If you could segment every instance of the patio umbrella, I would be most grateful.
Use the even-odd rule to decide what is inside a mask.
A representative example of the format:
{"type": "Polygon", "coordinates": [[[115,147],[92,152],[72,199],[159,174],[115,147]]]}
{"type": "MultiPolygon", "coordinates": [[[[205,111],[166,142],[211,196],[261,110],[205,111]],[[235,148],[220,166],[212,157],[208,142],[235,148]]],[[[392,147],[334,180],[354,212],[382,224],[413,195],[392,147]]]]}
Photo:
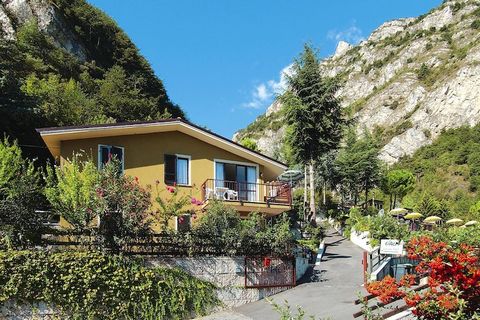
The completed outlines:
{"type": "Polygon", "coordinates": [[[414,220],[421,218],[423,216],[422,214],[417,212],[412,212],[414,213],[409,213],[403,218],[407,219],[414,220]]]}
{"type": "Polygon", "coordinates": [[[403,208],[394,208],[396,209],[392,209],[389,213],[389,214],[394,215],[399,215],[407,213],[407,210],[403,208]]]}
{"type": "Polygon", "coordinates": [[[279,176],[278,175],[278,180],[280,181],[295,182],[303,178],[304,175],[302,171],[298,170],[291,169],[286,171],[279,176]]]}
{"type": "Polygon", "coordinates": [[[467,222],[466,221],[465,226],[470,226],[478,224],[478,221],[474,220],[472,220],[467,222]]]}
{"type": "Polygon", "coordinates": [[[439,218],[441,217],[435,216],[430,216],[426,218],[425,217],[424,222],[429,223],[435,223],[443,219],[439,218]]]}
{"type": "Polygon", "coordinates": [[[446,224],[450,224],[457,225],[463,223],[463,220],[458,218],[455,218],[451,219],[447,221],[446,220],[446,224]]]}

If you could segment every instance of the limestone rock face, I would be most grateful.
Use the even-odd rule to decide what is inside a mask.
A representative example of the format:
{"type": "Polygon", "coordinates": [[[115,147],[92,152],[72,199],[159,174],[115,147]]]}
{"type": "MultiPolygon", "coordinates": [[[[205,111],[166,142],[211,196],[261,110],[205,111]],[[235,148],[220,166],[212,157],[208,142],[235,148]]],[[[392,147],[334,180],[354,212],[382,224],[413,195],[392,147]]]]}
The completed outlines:
{"type": "Polygon", "coordinates": [[[337,45],[336,50],[333,56],[333,58],[337,57],[342,55],[352,47],[350,44],[344,41],[339,41],[337,45]]]}
{"type": "MultiPolygon", "coordinates": [[[[403,156],[412,154],[419,148],[430,143],[445,129],[467,125],[472,126],[480,122],[480,40],[479,33],[472,23],[480,20],[480,2],[471,0],[452,1],[444,1],[441,6],[418,18],[401,19],[384,23],[359,45],[346,49],[337,50],[336,54],[322,61],[321,68],[326,76],[342,76],[344,84],[339,93],[343,106],[353,112],[356,121],[358,134],[362,134],[365,129],[375,133],[381,138],[383,145],[380,158],[391,165],[403,156]]],[[[285,127],[280,127],[276,133],[269,129],[262,132],[255,132],[245,129],[240,131],[236,138],[247,136],[255,137],[262,151],[272,156],[272,148],[267,146],[280,144],[285,127]]],[[[269,109],[267,118],[279,120],[273,115],[282,109],[277,101],[269,109]]],[[[346,46],[340,43],[339,48],[346,46]]]]}
{"type": "Polygon", "coordinates": [[[16,30],[13,26],[21,26],[30,21],[35,20],[40,30],[51,36],[55,43],[59,46],[78,57],[81,61],[85,61],[87,56],[86,50],[82,44],[72,31],[64,18],[48,0],[1,0],[0,7],[0,28],[5,38],[10,39],[15,39],[16,30]]]}

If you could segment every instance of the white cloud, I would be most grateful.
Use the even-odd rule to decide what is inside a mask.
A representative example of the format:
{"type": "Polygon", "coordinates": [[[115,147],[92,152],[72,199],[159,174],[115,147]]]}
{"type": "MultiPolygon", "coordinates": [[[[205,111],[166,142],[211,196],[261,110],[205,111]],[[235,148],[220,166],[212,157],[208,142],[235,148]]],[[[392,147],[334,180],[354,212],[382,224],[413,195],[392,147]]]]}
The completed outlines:
{"type": "Polygon", "coordinates": [[[262,83],[255,88],[254,97],[261,101],[263,101],[267,100],[272,96],[272,92],[269,89],[271,88],[267,88],[267,85],[263,83],[262,83]]]}
{"type": "Polygon", "coordinates": [[[257,109],[268,106],[272,101],[275,96],[282,94],[286,90],[287,86],[287,76],[292,75],[292,65],[288,65],[280,71],[278,82],[277,80],[269,80],[258,85],[252,90],[251,99],[249,102],[242,104],[242,107],[246,108],[250,108],[257,109]]]}
{"type": "Polygon", "coordinates": [[[351,25],[347,28],[343,30],[331,29],[333,30],[328,31],[327,36],[327,38],[331,40],[335,40],[337,42],[342,40],[347,42],[351,44],[357,44],[363,40],[365,39],[362,30],[358,27],[356,25],[356,21],[353,21],[351,25]]]}

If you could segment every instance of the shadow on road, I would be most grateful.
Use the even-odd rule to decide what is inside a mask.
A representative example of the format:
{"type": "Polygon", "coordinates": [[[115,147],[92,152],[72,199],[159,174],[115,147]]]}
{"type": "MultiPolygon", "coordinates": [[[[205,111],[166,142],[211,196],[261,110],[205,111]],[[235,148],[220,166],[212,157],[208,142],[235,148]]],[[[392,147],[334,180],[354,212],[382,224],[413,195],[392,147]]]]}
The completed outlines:
{"type": "Polygon", "coordinates": [[[350,255],[344,255],[332,253],[325,253],[323,256],[322,261],[328,261],[330,260],[340,258],[338,259],[352,258],[352,256],[350,255]]]}
{"type": "Polygon", "coordinates": [[[313,266],[309,267],[305,274],[297,281],[297,285],[299,285],[307,283],[318,282],[323,282],[328,280],[326,279],[325,278],[326,270],[322,270],[317,267],[319,266],[313,266]]]}

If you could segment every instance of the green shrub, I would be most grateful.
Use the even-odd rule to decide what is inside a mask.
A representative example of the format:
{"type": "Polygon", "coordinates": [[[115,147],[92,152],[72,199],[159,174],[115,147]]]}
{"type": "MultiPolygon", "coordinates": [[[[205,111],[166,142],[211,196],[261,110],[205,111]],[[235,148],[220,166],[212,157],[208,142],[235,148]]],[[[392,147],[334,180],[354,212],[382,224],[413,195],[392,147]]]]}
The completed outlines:
{"type": "Polygon", "coordinates": [[[43,216],[35,210],[41,208],[43,200],[41,196],[40,177],[32,161],[23,159],[21,151],[16,142],[10,143],[6,137],[0,143],[0,248],[5,247],[15,247],[20,246],[24,247],[32,244],[38,239],[42,225],[43,216]]]}
{"type": "Polygon", "coordinates": [[[66,317],[80,319],[143,319],[155,312],[153,319],[186,319],[193,313],[201,315],[218,303],[213,284],[199,280],[179,270],[159,268],[148,269],[138,261],[129,260],[119,256],[110,256],[95,252],[70,252],[56,253],[25,251],[0,252],[0,303],[12,299],[28,302],[43,302],[61,308],[66,317]]]}
{"type": "Polygon", "coordinates": [[[431,71],[429,67],[424,63],[423,63],[419,69],[417,71],[417,77],[419,80],[424,81],[429,75],[431,71]]]}
{"type": "Polygon", "coordinates": [[[226,252],[231,255],[242,254],[274,254],[282,256],[291,254],[295,241],[292,233],[290,230],[290,220],[286,214],[276,218],[275,222],[269,222],[261,215],[257,213],[253,213],[244,219],[240,219],[239,213],[219,201],[210,205],[205,215],[201,217],[199,223],[195,225],[192,231],[192,237],[202,237],[215,238],[222,251],[226,252]]]}
{"type": "Polygon", "coordinates": [[[66,161],[63,165],[55,168],[47,167],[45,178],[46,183],[45,194],[52,207],[53,211],[64,218],[75,229],[79,231],[89,230],[92,226],[93,221],[98,215],[101,209],[101,200],[97,195],[96,190],[99,186],[100,178],[100,174],[95,164],[91,161],[80,161],[80,154],[75,154],[70,161],[66,161]]]}
{"type": "MultiPolygon", "coordinates": [[[[259,151],[258,145],[257,145],[256,141],[250,138],[246,137],[247,138],[243,138],[240,142],[241,145],[247,148],[255,151],[259,151]]],[[[277,130],[279,129],[277,128],[276,128],[277,130]]]]}
{"type": "Polygon", "coordinates": [[[478,20],[474,20],[471,24],[471,28],[476,29],[480,29],[480,20],[476,19],[478,20]]]}

